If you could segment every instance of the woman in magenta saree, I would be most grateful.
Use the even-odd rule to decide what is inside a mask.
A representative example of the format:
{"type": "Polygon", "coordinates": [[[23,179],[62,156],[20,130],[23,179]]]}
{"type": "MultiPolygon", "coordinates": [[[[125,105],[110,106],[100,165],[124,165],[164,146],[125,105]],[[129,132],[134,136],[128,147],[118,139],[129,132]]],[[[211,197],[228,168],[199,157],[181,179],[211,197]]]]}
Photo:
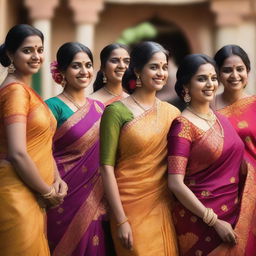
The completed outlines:
{"type": "MultiPolygon", "coordinates": [[[[63,203],[57,207],[48,210],[47,215],[48,224],[47,229],[49,244],[53,256],[108,256],[112,256],[111,239],[106,214],[106,210],[103,197],[103,187],[99,170],[99,125],[104,106],[101,102],[84,97],[84,87],[90,80],[92,73],[92,66],[88,64],[93,61],[88,48],[78,43],[66,43],[57,52],[64,53],[66,58],[73,60],[67,68],[65,73],[67,81],[63,92],[57,96],[49,99],[46,102],[52,111],[58,123],[58,128],[54,136],[53,143],[53,152],[57,167],[62,178],[68,184],[68,194],[63,203]],[[77,93],[78,90],[82,96],[80,99],[84,99],[84,104],[79,104],[79,99],[78,95],[73,92],[75,85],[77,93]],[[76,88],[80,85],[80,90],[76,88]],[[82,52],[86,54],[79,54],[82,52]]],[[[57,57],[58,63],[55,67],[62,68],[62,60],[57,57]]]]}
{"type": "Polygon", "coordinates": [[[213,127],[206,132],[199,129],[183,117],[179,117],[174,123],[168,137],[169,143],[169,165],[168,172],[171,174],[181,174],[185,175],[185,183],[189,188],[203,204],[205,206],[213,209],[220,219],[229,222],[233,227],[238,239],[237,245],[233,247],[223,243],[214,228],[208,226],[198,217],[185,208],[180,202],[176,201],[173,210],[173,216],[182,255],[190,256],[191,255],[253,255],[256,249],[255,246],[248,243],[249,231],[250,226],[255,220],[255,214],[253,213],[256,200],[256,183],[254,169],[249,165],[245,163],[241,165],[243,158],[244,148],[242,142],[229,122],[219,114],[218,118],[224,130],[224,138],[219,137],[220,129],[217,121],[213,127]],[[247,172],[246,183],[244,186],[244,179],[247,172]],[[254,247],[253,251],[250,246],[254,247]]]}
{"type": "Polygon", "coordinates": [[[243,141],[245,146],[245,156],[248,161],[256,167],[256,117],[255,119],[256,111],[256,95],[248,95],[245,90],[248,80],[249,73],[251,68],[250,60],[246,52],[242,48],[237,45],[226,45],[217,52],[214,57],[219,68],[220,80],[224,87],[224,91],[216,97],[214,106],[219,112],[227,117],[243,141]]]}
{"type": "Polygon", "coordinates": [[[187,72],[189,66],[196,66],[195,59],[199,67],[185,87],[179,87],[181,71],[177,77],[176,90],[179,95],[185,90],[184,99],[189,99],[190,104],[173,123],[168,136],[168,160],[169,186],[175,195],[173,210],[174,223],[180,248],[181,255],[188,256],[225,256],[250,256],[255,255],[256,245],[250,234],[256,230],[255,218],[256,190],[256,175],[253,166],[244,161],[244,145],[229,121],[222,115],[212,112],[209,106],[209,101],[213,99],[214,91],[213,83],[214,79],[208,80],[215,70],[209,68],[210,63],[214,64],[211,59],[200,55],[191,55],[184,59],[184,63],[179,68],[187,72]],[[208,114],[203,114],[198,111],[207,110],[208,114]],[[210,62],[204,64],[203,59],[210,62]]]}

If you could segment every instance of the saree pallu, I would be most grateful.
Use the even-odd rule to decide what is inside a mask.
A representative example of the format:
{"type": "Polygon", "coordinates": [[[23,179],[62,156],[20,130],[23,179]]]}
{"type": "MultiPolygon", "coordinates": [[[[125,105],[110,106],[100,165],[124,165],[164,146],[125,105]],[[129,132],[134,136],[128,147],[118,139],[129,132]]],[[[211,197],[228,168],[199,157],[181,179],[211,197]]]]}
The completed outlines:
{"type": "Polygon", "coordinates": [[[25,85],[14,83],[0,89],[0,255],[7,256],[49,256],[50,254],[47,241],[45,237],[44,230],[45,225],[44,220],[45,213],[39,206],[33,192],[20,178],[17,174],[12,163],[8,160],[7,151],[7,143],[5,129],[7,125],[15,123],[26,123],[27,145],[27,152],[36,166],[42,179],[49,185],[53,183],[54,177],[54,160],[52,154],[52,140],[56,127],[56,121],[47,107],[38,95],[32,89],[25,85]]]}
{"type": "Polygon", "coordinates": [[[48,236],[50,248],[53,256],[80,256],[92,256],[99,256],[110,255],[111,246],[110,235],[107,233],[108,229],[108,222],[106,218],[106,211],[103,198],[103,187],[99,170],[99,124],[103,109],[103,105],[96,101],[87,98],[87,104],[81,109],[76,112],[58,128],[54,138],[54,155],[58,169],[62,178],[68,184],[68,193],[61,205],[53,209],[49,209],[47,214],[48,224],[48,236]]]}
{"type": "Polygon", "coordinates": [[[244,147],[241,140],[229,122],[225,117],[218,115],[219,122],[215,122],[214,126],[205,132],[196,127],[184,117],[180,117],[174,122],[169,134],[168,172],[171,174],[181,174],[185,175],[184,182],[202,203],[206,207],[212,208],[217,215],[219,219],[226,221],[231,224],[237,235],[238,244],[234,246],[222,242],[214,228],[207,225],[198,217],[185,208],[180,202],[176,201],[173,210],[173,216],[181,253],[181,255],[188,256],[206,256],[204,255],[219,256],[223,255],[230,256],[240,256],[245,255],[250,256],[254,255],[256,248],[256,244],[252,243],[251,234],[251,227],[255,222],[256,184],[256,178],[254,168],[248,163],[243,161],[244,153],[244,147]]]}
{"type": "Polygon", "coordinates": [[[107,106],[116,101],[118,101],[124,98],[123,96],[115,96],[109,100],[105,102],[104,103],[105,106],[107,106]]]}
{"type": "Polygon", "coordinates": [[[243,98],[228,106],[224,108],[219,110],[220,113],[227,117],[233,126],[244,143],[245,147],[245,157],[247,161],[248,161],[256,167],[256,117],[255,119],[256,113],[256,96],[252,96],[243,98]]]}
{"type": "Polygon", "coordinates": [[[134,243],[132,251],[125,249],[117,236],[117,227],[114,216],[111,217],[111,229],[118,256],[173,256],[178,255],[176,237],[172,221],[170,210],[170,195],[168,191],[166,174],[167,166],[166,162],[167,150],[166,148],[167,142],[166,136],[172,121],[177,116],[178,111],[173,112],[173,110],[169,104],[158,101],[155,107],[145,112],[124,125],[120,133],[115,170],[115,174],[122,204],[126,215],[131,226],[134,243]]]}

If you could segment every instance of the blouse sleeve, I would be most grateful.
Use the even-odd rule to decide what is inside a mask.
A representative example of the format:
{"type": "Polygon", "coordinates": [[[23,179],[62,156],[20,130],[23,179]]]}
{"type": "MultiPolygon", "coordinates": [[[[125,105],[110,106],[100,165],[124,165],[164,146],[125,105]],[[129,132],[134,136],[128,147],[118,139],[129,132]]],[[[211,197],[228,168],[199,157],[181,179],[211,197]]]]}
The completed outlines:
{"type": "Polygon", "coordinates": [[[191,134],[190,127],[189,125],[184,123],[181,120],[177,119],[172,123],[172,125],[168,134],[168,173],[171,174],[180,174],[185,175],[191,146],[191,134]]]}
{"type": "Polygon", "coordinates": [[[8,86],[7,91],[2,97],[4,97],[2,100],[2,110],[4,121],[5,126],[6,126],[13,123],[26,123],[27,121],[27,117],[29,113],[30,103],[30,95],[28,91],[20,84],[13,84],[8,86]]]}
{"type": "Polygon", "coordinates": [[[114,166],[115,164],[116,158],[116,154],[118,143],[120,131],[123,124],[121,115],[118,108],[115,107],[115,105],[110,105],[108,106],[107,106],[104,112],[101,120],[100,129],[100,161],[101,165],[107,165],[114,166]]]}

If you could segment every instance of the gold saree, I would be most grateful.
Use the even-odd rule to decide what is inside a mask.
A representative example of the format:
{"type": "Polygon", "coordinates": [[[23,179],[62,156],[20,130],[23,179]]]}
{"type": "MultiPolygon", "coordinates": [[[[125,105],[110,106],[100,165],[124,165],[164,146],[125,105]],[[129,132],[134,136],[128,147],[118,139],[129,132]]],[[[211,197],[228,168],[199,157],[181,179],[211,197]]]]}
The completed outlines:
{"type": "Polygon", "coordinates": [[[12,165],[8,160],[7,151],[7,143],[5,133],[5,127],[9,124],[17,122],[27,124],[27,151],[30,156],[36,165],[43,180],[48,184],[52,184],[54,177],[54,169],[52,153],[52,137],[55,131],[56,125],[55,120],[39,96],[36,95],[32,89],[24,85],[14,83],[8,85],[0,90],[0,255],[9,256],[46,256],[50,255],[46,238],[44,232],[44,211],[40,208],[32,191],[23,182],[18,176],[12,165]]]}
{"type": "Polygon", "coordinates": [[[167,103],[158,101],[155,107],[129,122],[124,125],[120,133],[115,172],[117,182],[122,203],[125,213],[129,220],[132,230],[134,242],[134,247],[132,251],[125,249],[122,245],[116,234],[117,228],[114,218],[111,218],[111,225],[113,237],[117,251],[118,256],[173,256],[178,255],[176,237],[170,212],[170,205],[171,197],[168,191],[167,182],[167,134],[173,119],[177,117],[179,113],[178,110],[167,103]]]}

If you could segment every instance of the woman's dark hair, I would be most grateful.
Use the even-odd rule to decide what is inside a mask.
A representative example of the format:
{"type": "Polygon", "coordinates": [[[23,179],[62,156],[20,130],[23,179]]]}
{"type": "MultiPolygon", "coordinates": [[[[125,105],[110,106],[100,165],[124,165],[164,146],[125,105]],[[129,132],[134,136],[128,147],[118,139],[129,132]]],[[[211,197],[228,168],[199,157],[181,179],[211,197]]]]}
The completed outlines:
{"type": "Polygon", "coordinates": [[[202,54],[190,54],[185,57],[182,61],[177,71],[176,76],[175,90],[178,96],[184,101],[183,96],[184,98],[184,86],[188,84],[191,80],[191,78],[195,75],[198,70],[200,66],[208,63],[212,65],[214,68],[216,72],[218,75],[218,71],[217,66],[214,60],[210,57],[206,55],[202,54]]]}
{"type": "Polygon", "coordinates": [[[25,39],[30,36],[39,36],[41,39],[43,44],[44,40],[44,37],[41,31],[27,24],[19,24],[11,28],[7,34],[5,41],[0,47],[0,63],[5,67],[9,66],[11,64],[11,60],[9,58],[7,54],[7,52],[14,54],[16,51],[22,44],[25,39]]]}
{"type": "Polygon", "coordinates": [[[93,84],[93,90],[94,92],[100,89],[104,86],[103,81],[103,73],[102,69],[104,69],[109,58],[112,52],[117,49],[121,48],[127,51],[127,53],[129,53],[129,49],[127,45],[117,43],[113,43],[108,45],[103,48],[100,54],[100,57],[101,67],[97,74],[96,78],[93,84]]]}
{"type": "Polygon", "coordinates": [[[131,82],[132,80],[134,84],[136,80],[136,78],[135,70],[139,73],[143,68],[150,60],[155,53],[162,52],[166,55],[166,60],[168,61],[169,54],[167,50],[165,49],[159,44],[155,42],[151,41],[146,41],[140,43],[135,46],[131,52],[130,57],[130,63],[129,67],[125,73],[123,77],[123,85],[125,89],[128,93],[131,93],[136,89],[131,87],[131,82]]]}
{"type": "Polygon", "coordinates": [[[251,66],[249,58],[247,54],[240,46],[236,45],[230,45],[227,45],[218,50],[214,57],[214,59],[216,62],[219,69],[221,68],[225,60],[230,57],[234,55],[239,56],[242,60],[245,66],[246,66],[247,72],[249,72],[251,68],[251,66]]]}
{"type": "Polygon", "coordinates": [[[56,57],[57,59],[58,67],[59,71],[65,71],[68,67],[74,58],[75,55],[80,52],[84,52],[87,54],[93,64],[93,57],[92,53],[89,48],[82,44],[77,42],[68,42],[64,44],[58,49],[56,57]]]}

